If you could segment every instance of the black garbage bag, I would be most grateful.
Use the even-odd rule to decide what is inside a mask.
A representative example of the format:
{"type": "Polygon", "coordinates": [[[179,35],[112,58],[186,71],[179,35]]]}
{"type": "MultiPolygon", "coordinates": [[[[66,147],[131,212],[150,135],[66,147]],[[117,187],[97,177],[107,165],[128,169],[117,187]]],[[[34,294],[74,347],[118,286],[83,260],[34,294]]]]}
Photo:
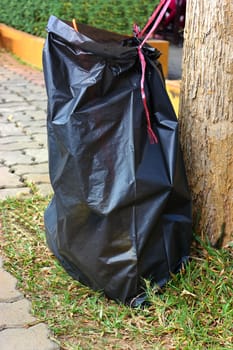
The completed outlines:
{"type": "Polygon", "coordinates": [[[48,21],[48,34],[43,53],[44,73],[48,98],[48,133],[49,169],[54,195],[45,212],[45,223],[47,243],[52,251],[70,275],[95,290],[101,290],[110,298],[126,304],[143,292],[145,278],[162,287],[173,273],[178,272],[182,265],[188,258],[191,240],[191,203],[178,136],[178,122],[165,88],[164,80],[157,61],[157,51],[146,44],[142,49],[146,64],[145,79],[144,85],[147,105],[149,109],[151,126],[158,142],[151,142],[148,132],[148,123],[141,93],[142,67],[138,52],[138,40],[83,25],[78,26],[79,32],[75,31],[71,24],[60,20],[53,16],[48,21]]]}

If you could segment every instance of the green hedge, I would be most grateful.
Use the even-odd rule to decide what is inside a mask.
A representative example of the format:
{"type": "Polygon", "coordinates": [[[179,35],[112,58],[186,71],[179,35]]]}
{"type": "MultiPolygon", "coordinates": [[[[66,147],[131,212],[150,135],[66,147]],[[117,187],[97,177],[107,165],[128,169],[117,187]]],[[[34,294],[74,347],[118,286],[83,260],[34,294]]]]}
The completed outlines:
{"type": "Polygon", "coordinates": [[[135,22],[142,27],[145,25],[154,8],[159,1],[142,0],[138,1],[134,0],[75,0],[68,1],[54,0],[1,0],[0,13],[0,22],[9,25],[13,27],[38,36],[45,37],[46,33],[45,29],[50,15],[54,15],[65,20],[71,20],[76,17],[77,22],[89,24],[94,26],[100,28],[123,34],[132,34],[132,27],[135,22]]]}

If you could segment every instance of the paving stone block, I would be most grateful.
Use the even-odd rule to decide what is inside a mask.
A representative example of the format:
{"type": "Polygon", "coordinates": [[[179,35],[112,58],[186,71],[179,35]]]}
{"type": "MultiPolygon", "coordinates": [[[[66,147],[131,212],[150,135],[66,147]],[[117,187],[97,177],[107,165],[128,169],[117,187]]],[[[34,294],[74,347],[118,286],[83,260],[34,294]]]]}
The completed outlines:
{"type": "Polygon", "coordinates": [[[42,149],[29,149],[25,150],[25,155],[26,155],[32,159],[37,163],[41,163],[49,161],[48,160],[48,150],[44,148],[40,148],[42,149]]]}
{"type": "Polygon", "coordinates": [[[22,135],[24,134],[22,129],[17,127],[17,126],[12,123],[0,123],[0,137],[3,137],[11,135],[22,135]]]}
{"type": "Polygon", "coordinates": [[[34,102],[32,103],[34,104],[30,104],[26,102],[10,102],[6,103],[5,102],[2,106],[1,104],[1,110],[10,114],[13,114],[19,111],[31,110],[35,110],[37,108],[34,102]]]}
{"type": "Polygon", "coordinates": [[[31,304],[26,298],[19,300],[14,302],[0,303],[0,329],[2,328],[17,327],[22,327],[26,325],[35,321],[36,321],[35,317],[34,317],[30,314],[31,304]]]}
{"type": "Polygon", "coordinates": [[[33,134],[31,138],[33,138],[31,139],[39,143],[40,144],[44,144],[46,147],[47,143],[47,134],[43,134],[37,133],[39,134],[33,134]]]}
{"type": "Polygon", "coordinates": [[[20,93],[24,95],[25,93],[25,96],[28,92],[27,85],[26,87],[25,83],[22,82],[21,85],[11,86],[9,89],[10,92],[16,93],[20,93]]]}
{"type": "Polygon", "coordinates": [[[37,135],[38,133],[38,132],[46,134],[47,133],[47,129],[45,125],[34,125],[32,122],[31,125],[27,126],[23,126],[23,129],[26,134],[37,135]]]}
{"type": "Polygon", "coordinates": [[[37,184],[36,186],[38,189],[39,193],[43,196],[48,196],[52,194],[53,192],[52,186],[49,184],[37,184]]]}
{"type": "MultiPolygon", "coordinates": [[[[47,94],[46,91],[45,86],[43,83],[43,86],[41,86],[33,84],[31,87],[32,91],[35,93],[41,93],[42,90],[46,99],[47,98],[47,94]]],[[[43,82],[44,84],[44,79],[43,76],[41,80],[43,82]]]]}
{"type": "MultiPolygon", "coordinates": [[[[2,269],[0,269],[0,302],[10,302],[18,300],[22,298],[23,297],[21,293],[16,289],[17,281],[15,277],[14,277],[6,271],[2,269]]],[[[1,314],[0,316],[1,318],[1,314]]]]}
{"type": "Polygon", "coordinates": [[[45,90],[43,74],[39,76],[37,74],[37,76],[36,76],[33,71],[33,73],[30,78],[30,82],[28,79],[28,83],[27,85],[29,90],[35,91],[33,90],[37,91],[36,88],[38,85],[38,91],[42,91],[44,92],[45,90]],[[38,81],[38,77],[39,77],[39,79],[38,81]],[[39,81],[40,80],[40,83],[39,81]],[[38,84],[39,83],[41,84],[38,84]]]}
{"type": "Polygon", "coordinates": [[[22,102],[26,99],[25,98],[19,95],[20,94],[12,93],[4,93],[3,100],[8,103],[9,102],[22,102]]]}
{"type": "Polygon", "coordinates": [[[20,177],[17,175],[9,172],[9,168],[8,167],[0,166],[0,189],[5,188],[10,188],[23,187],[23,185],[21,181],[20,182],[20,177]]]}
{"type": "Polygon", "coordinates": [[[27,142],[23,141],[24,142],[16,142],[1,144],[0,149],[1,147],[1,151],[6,151],[4,150],[12,151],[23,150],[32,148],[34,149],[43,148],[37,142],[29,140],[31,139],[29,138],[27,142]]]}
{"type": "Polygon", "coordinates": [[[7,123],[12,122],[12,118],[10,117],[9,119],[8,117],[4,112],[3,114],[0,108],[0,123],[5,123],[9,124],[7,123]]]}
{"type": "Polygon", "coordinates": [[[0,189],[0,200],[4,200],[11,197],[24,198],[25,198],[31,195],[31,191],[30,188],[26,187],[21,187],[23,188],[18,187],[20,188],[14,188],[0,189]]]}
{"type": "Polygon", "coordinates": [[[33,100],[35,101],[30,101],[31,105],[32,103],[34,107],[35,105],[36,107],[46,111],[47,109],[47,100],[43,100],[39,101],[37,100],[33,100]]]}
{"type": "Polygon", "coordinates": [[[2,163],[3,161],[5,165],[10,166],[16,164],[31,164],[35,163],[35,162],[34,158],[29,155],[22,154],[22,152],[20,151],[0,151],[0,160],[2,163]]]}
{"type": "MultiPolygon", "coordinates": [[[[28,113],[24,112],[26,111],[21,111],[16,113],[15,114],[14,111],[10,114],[10,117],[8,114],[8,119],[11,118],[11,120],[19,125],[22,125],[29,124],[31,120],[30,116],[30,112],[34,113],[33,112],[35,111],[27,111],[28,113]]],[[[5,112],[4,115],[7,115],[5,112]]]]}
{"type": "Polygon", "coordinates": [[[39,121],[38,120],[46,121],[46,113],[42,110],[37,110],[35,111],[27,111],[26,114],[29,118],[30,119],[39,121]]]}
{"type": "Polygon", "coordinates": [[[45,92],[41,90],[42,91],[40,91],[33,93],[28,94],[26,98],[28,102],[29,101],[47,101],[47,96],[45,92]]]}
{"type": "Polygon", "coordinates": [[[50,333],[46,325],[42,323],[36,325],[27,329],[7,329],[0,332],[0,349],[3,350],[59,350],[59,345],[50,339],[49,338],[50,333]]]}
{"type": "Polygon", "coordinates": [[[13,73],[12,72],[8,72],[8,73],[3,82],[2,85],[4,87],[10,88],[12,86],[23,85],[22,80],[13,73]]]}
{"type": "Polygon", "coordinates": [[[8,71],[7,74],[7,79],[4,81],[2,85],[5,86],[9,87],[14,86],[12,87],[17,86],[23,86],[25,85],[25,81],[23,81],[22,77],[19,76],[13,72],[8,71]]]}
{"type": "Polygon", "coordinates": [[[37,128],[37,133],[39,130],[41,134],[41,132],[40,128],[43,128],[43,132],[44,132],[44,128],[46,128],[46,120],[45,116],[43,120],[41,119],[38,120],[34,119],[30,119],[32,118],[28,116],[26,121],[25,122],[23,126],[23,128],[33,128],[33,129],[37,128]]]}
{"type": "MultiPolygon", "coordinates": [[[[50,179],[48,174],[40,174],[30,173],[28,174],[22,175],[23,180],[27,181],[28,182],[32,182],[36,184],[50,184],[50,179]]],[[[1,185],[1,181],[0,183],[1,185]]]]}
{"type": "Polygon", "coordinates": [[[29,165],[13,165],[11,168],[12,171],[19,175],[29,174],[45,174],[49,172],[48,163],[46,162],[37,164],[29,165]]]}
{"type": "MultiPolygon", "coordinates": [[[[11,136],[11,135],[4,137],[0,138],[0,145],[4,144],[8,144],[16,142],[28,142],[32,141],[31,136],[28,136],[24,134],[20,135],[15,135],[11,136]]],[[[36,142],[38,143],[39,142],[35,141],[36,142]]],[[[0,149],[2,149],[1,146],[0,149]]]]}

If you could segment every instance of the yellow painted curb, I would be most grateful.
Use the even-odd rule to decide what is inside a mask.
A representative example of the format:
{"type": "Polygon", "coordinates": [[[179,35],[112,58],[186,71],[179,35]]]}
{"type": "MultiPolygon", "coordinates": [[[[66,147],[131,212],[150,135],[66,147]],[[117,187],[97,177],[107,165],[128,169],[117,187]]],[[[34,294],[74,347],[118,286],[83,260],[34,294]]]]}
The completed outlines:
{"type": "MultiPolygon", "coordinates": [[[[161,53],[159,60],[162,65],[163,71],[165,78],[167,77],[168,73],[168,62],[169,46],[169,42],[164,40],[148,40],[148,43],[153,47],[157,48],[161,53]]],[[[169,97],[171,101],[176,114],[178,117],[179,105],[180,83],[180,81],[178,80],[166,80],[166,87],[169,97]]]]}
{"type": "MultiPolygon", "coordinates": [[[[27,63],[39,68],[42,68],[42,50],[44,45],[45,39],[41,38],[35,36],[13,28],[2,23],[0,23],[0,46],[10,51],[27,63]]],[[[163,71],[166,78],[167,77],[168,71],[168,58],[169,42],[164,40],[148,40],[148,43],[153,47],[157,48],[161,52],[161,56],[159,59],[163,67],[163,71]]]]}
{"type": "Polygon", "coordinates": [[[166,78],[168,74],[168,60],[169,46],[169,42],[165,40],[149,40],[147,41],[149,45],[155,48],[159,51],[161,52],[161,56],[159,58],[159,62],[161,63],[163,71],[163,73],[165,77],[166,78]]]}
{"type": "Polygon", "coordinates": [[[178,117],[179,108],[179,104],[180,86],[180,80],[166,80],[166,87],[169,97],[171,101],[176,114],[178,117]]]}
{"type": "MultiPolygon", "coordinates": [[[[45,39],[37,37],[13,28],[4,24],[0,23],[0,46],[11,52],[21,59],[24,62],[40,69],[42,69],[42,52],[45,41],[45,39]]],[[[160,61],[163,67],[163,71],[166,78],[167,77],[168,71],[168,58],[169,42],[164,40],[149,40],[148,43],[153,47],[157,48],[162,54],[160,58],[160,61]]],[[[167,80],[166,83],[167,90],[172,103],[176,113],[178,116],[179,101],[180,85],[180,81],[175,81],[167,80]]]]}
{"type": "Polygon", "coordinates": [[[37,37],[13,28],[1,23],[0,24],[0,46],[11,52],[21,59],[24,62],[40,69],[42,69],[42,50],[44,45],[45,39],[37,37]]]}

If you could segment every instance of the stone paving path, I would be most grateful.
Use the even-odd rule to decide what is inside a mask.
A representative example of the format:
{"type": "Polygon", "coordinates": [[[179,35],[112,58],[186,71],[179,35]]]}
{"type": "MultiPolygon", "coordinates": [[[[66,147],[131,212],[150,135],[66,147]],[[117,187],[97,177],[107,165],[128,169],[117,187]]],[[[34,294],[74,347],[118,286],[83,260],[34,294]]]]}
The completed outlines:
{"type": "MultiPolygon", "coordinates": [[[[35,184],[42,195],[50,194],[52,190],[49,182],[46,127],[46,107],[47,101],[42,72],[22,64],[16,60],[8,53],[0,50],[0,166],[0,201],[8,196],[30,196],[30,187],[27,186],[27,182],[35,184]]],[[[30,302],[16,289],[17,281],[14,277],[4,270],[2,259],[0,255],[0,350],[59,350],[58,344],[51,339],[51,335],[47,325],[36,320],[30,313],[30,302]]]]}
{"type": "Polygon", "coordinates": [[[31,68],[18,62],[9,54],[5,52],[0,52],[0,158],[0,199],[4,199],[8,196],[16,196],[28,195],[30,191],[27,182],[34,183],[37,187],[42,195],[46,195],[52,192],[49,180],[48,171],[47,137],[46,128],[46,111],[47,99],[42,72],[31,68]]]}
{"type": "Polygon", "coordinates": [[[38,322],[30,313],[30,303],[16,288],[17,280],[11,275],[3,269],[3,262],[0,256],[0,350],[58,350],[59,348],[58,344],[50,339],[50,333],[48,327],[43,323],[38,322]]]}

